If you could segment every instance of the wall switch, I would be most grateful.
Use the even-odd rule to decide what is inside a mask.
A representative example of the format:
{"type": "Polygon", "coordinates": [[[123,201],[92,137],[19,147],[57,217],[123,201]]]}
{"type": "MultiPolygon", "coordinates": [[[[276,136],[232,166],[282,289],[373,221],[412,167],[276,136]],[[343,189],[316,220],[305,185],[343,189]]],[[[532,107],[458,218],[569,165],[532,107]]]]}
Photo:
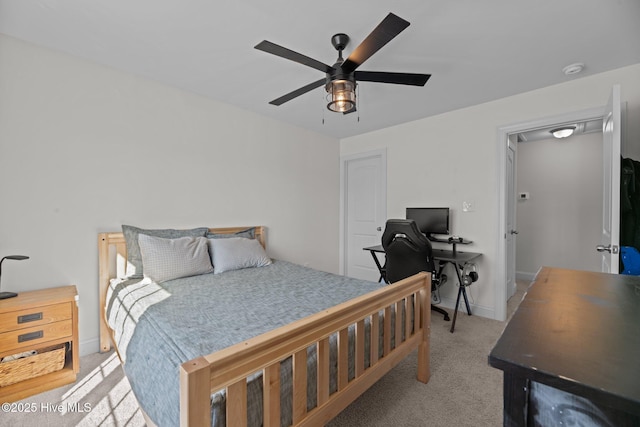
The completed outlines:
{"type": "Polygon", "coordinates": [[[462,204],[462,208],[463,212],[471,212],[475,210],[475,202],[471,201],[463,201],[462,204]]]}

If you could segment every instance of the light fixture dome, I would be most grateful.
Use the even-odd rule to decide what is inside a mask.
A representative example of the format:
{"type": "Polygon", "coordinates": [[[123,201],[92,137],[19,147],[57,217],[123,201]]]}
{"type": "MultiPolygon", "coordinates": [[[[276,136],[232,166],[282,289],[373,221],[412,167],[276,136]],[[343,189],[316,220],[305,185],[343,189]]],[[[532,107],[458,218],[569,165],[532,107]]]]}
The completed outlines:
{"type": "Polygon", "coordinates": [[[559,139],[561,138],[565,138],[571,136],[574,132],[576,128],[576,126],[565,126],[560,128],[552,129],[550,132],[554,137],[559,139]]]}
{"type": "Polygon", "coordinates": [[[356,108],[356,95],[355,91],[356,83],[350,80],[341,79],[339,80],[335,80],[327,84],[326,88],[328,95],[329,103],[328,101],[327,108],[331,111],[345,113],[350,112],[356,108]]]}

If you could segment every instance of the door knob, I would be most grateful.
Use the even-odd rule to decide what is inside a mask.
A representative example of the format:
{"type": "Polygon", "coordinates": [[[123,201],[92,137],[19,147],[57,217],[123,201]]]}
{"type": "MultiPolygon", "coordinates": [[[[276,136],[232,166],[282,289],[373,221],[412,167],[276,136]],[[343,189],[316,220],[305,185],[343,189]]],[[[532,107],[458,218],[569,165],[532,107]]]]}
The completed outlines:
{"type": "Polygon", "coordinates": [[[513,235],[517,235],[518,233],[518,231],[516,230],[512,230],[509,232],[513,235]]]}
{"type": "Polygon", "coordinates": [[[379,225],[376,230],[378,231],[382,231],[382,229],[379,225]]]}
{"type": "Polygon", "coordinates": [[[613,254],[617,254],[618,252],[618,246],[609,244],[610,245],[598,245],[596,246],[596,250],[599,252],[605,252],[605,251],[613,254]]]}

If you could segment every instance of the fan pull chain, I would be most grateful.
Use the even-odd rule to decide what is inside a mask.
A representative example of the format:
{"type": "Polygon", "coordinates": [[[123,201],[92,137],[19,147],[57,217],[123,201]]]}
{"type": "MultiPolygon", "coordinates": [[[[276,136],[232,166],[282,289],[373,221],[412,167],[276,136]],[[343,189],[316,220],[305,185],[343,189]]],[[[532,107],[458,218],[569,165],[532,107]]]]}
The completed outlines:
{"type": "MultiPolygon", "coordinates": [[[[360,95],[360,90],[359,86],[361,85],[356,85],[357,95],[358,102],[359,104],[361,100],[360,95]]],[[[358,116],[357,117],[357,121],[359,124],[360,120],[360,110],[358,107],[357,112],[358,116]]]]}
{"type": "Polygon", "coordinates": [[[321,97],[321,101],[320,106],[321,104],[322,118],[322,123],[324,126],[325,122],[325,113],[324,102],[325,102],[324,98],[324,94],[322,94],[321,97]]]}

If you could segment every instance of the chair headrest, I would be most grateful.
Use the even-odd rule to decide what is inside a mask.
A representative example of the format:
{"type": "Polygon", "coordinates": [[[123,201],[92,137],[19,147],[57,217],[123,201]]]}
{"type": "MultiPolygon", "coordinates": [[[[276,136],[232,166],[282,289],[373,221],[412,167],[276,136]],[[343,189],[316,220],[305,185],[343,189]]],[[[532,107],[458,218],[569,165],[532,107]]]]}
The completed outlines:
{"type": "Polygon", "coordinates": [[[382,245],[385,250],[390,243],[397,237],[402,237],[412,242],[417,245],[431,247],[431,243],[419,230],[414,220],[410,219],[387,219],[385,230],[382,237],[382,245]]]}

